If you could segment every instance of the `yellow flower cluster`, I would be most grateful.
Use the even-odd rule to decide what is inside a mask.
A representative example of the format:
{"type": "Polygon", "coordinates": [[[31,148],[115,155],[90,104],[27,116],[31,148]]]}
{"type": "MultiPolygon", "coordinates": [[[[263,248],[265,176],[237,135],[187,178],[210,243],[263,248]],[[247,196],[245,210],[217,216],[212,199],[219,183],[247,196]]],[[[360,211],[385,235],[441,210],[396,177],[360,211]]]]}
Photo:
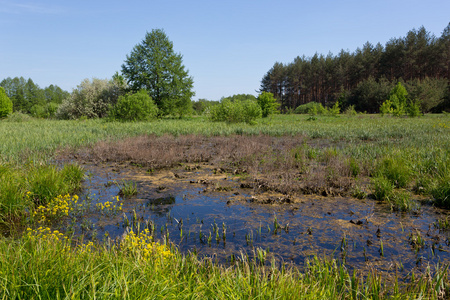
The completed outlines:
{"type": "Polygon", "coordinates": [[[33,213],[33,217],[37,218],[40,223],[45,222],[48,218],[52,218],[64,216],[68,216],[70,212],[74,210],[77,206],[81,207],[83,204],[77,204],[79,197],[76,195],[71,196],[68,194],[63,196],[60,195],[48,203],[47,206],[39,206],[33,213]]]}
{"type": "Polygon", "coordinates": [[[86,244],[81,244],[79,247],[80,254],[81,253],[91,253],[93,248],[94,248],[94,245],[92,241],[90,241],[86,244]]]}
{"type": "Polygon", "coordinates": [[[97,209],[101,212],[108,213],[113,213],[122,210],[123,204],[120,200],[119,196],[115,196],[117,197],[114,197],[113,201],[107,201],[103,203],[97,203],[96,205],[97,209]]]}
{"type": "Polygon", "coordinates": [[[161,255],[163,259],[169,258],[173,256],[173,254],[167,246],[157,242],[153,242],[153,238],[150,233],[149,229],[145,229],[144,231],[136,234],[132,230],[128,232],[123,241],[122,244],[123,249],[127,250],[135,254],[140,255],[144,259],[148,259],[157,255],[161,255]]]}
{"type": "Polygon", "coordinates": [[[68,241],[68,238],[62,233],[57,230],[52,231],[50,228],[46,227],[38,227],[40,228],[36,229],[27,228],[27,237],[32,240],[45,240],[54,242],[67,241],[68,241]]]}
{"type": "Polygon", "coordinates": [[[433,128],[448,128],[446,129],[450,128],[450,123],[448,124],[444,122],[440,123],[433,125],[433,128]]]}
{"type": "MultiPolygon", "coordinates": [[[[59,243],[63,244],[63,249],[66,250],[75,249],[71,247],[71,240],[66,236],[62,233],[57,230],[52,230],[48,227],[42,227],[42,226],[36,229],[27,228],[27,232],[26,235],[30,240],[35,241],[40,241],[48,243],[53,245],[59,243]]],[[[87,254],[91,253],[94,246],[94,242],[90,241],[86,244],[82,244],[77,247],[80,253],[87,253],[87,254]]]]}

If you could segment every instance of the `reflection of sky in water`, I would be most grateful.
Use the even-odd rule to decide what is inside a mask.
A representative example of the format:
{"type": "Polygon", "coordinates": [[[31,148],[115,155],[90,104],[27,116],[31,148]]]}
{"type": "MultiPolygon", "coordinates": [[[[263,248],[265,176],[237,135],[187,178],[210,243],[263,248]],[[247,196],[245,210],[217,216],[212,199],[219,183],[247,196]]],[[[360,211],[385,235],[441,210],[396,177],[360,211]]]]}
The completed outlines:
{"type": "MultiPolygon", "coordinates": [[[[176,187],[169,187],[160,191],[144,182],[139,182],[139,193],[137,197],[124,200],[123,211],[115,216],[104,217],[97,213],[92,213],[87,216],[93,222],[97,237],[103,237],[106,231],[112,239],[123,235],[123,213],[131,220],[135,210],[138,220],[155,222],[156,239],[162,239],[166,232],[166,226],[171,241],[177,245],[181,251],[191,251],[195,248],[199,254],[214,256],[224,262],[232,254],[239,256],[242,251],[252,256],[253,249],[258,247],[269,250],[275,257],[285,261],[303,265],[305,258],[315,255],[345,259],[349,267],[363,268],[369,265],[376,266],[381,270],[388,270],[396,261],[404,266],[404,273],[414,268],[424,269],[429,264],[450,263],[449,232],[441,233],[431,225],[438,217],[439,211],[427,206],[423,207],[422,212],[418,215],[391,213],[386,206],[377,204],[373,201],[342,198],[328,198],[305,196],[303,203],[290,204],[282,206],[241,203],[226,204],[229,198],[236,189],[227,193],[203,193],[204,186],[197,184],[190,184],[187,180],[176,187]],[[425,241],[425,246],[415,249],[411,244],[410,235],[418,232],[425,241]],[[274,225],[275,215],[281,228],[274,235],[274,225]],[[214,231],[214,223],[218,226],[219,242],[214,231]],[[226,241],[223,240],[223,223],[226,227],[226,241]],[[351,223],[361,221],[361,226],[351,223]],[[381,244],[383,244],[383,256],[381,256],[381,244]],[[207,239],[211,233],[211,244],[207,239]]],[[[109,201],[120,192],[116,185],[107,184],[115,180],[121,181],[125,174],[109,173],[107,177],[99,168],[85,184],[93,203],[109,201]]],[[[239,190],[240,196],[248,196],[249,191],[239,190]]]]}

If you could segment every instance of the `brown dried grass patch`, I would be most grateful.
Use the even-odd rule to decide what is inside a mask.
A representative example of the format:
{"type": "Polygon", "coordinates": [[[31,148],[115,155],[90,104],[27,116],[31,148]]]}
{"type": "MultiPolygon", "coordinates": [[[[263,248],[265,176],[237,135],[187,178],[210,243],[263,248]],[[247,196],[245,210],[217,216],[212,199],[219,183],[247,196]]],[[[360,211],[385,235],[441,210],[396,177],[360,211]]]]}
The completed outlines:
{"type": "Polygon", "coordinates": [[[307,140],[302,136],[293,136],[273,137],[264,135],[252,136],[240,136],[242,135],[209,137],[197,135],[188,135],[175,137],[171,135],[158,136],[152,135],[146,135],[118,141],[100,142],[90,147],[72,154],[80,159],[92,162],[126,162],[153,170],[173,167],[183,163],[191,163],[208,162],[216,166],[223,171],[238,175],[243,175],[243,182],[257,190],[265,191],[270,190],[284,194],[301,193],[309,194],[338,195],[348,194],[354,183],[354,179],[350,175],[348,163],[348,158],[344,157],[331,148],[318,149],[322,154],[316,158],[308,158],[307,151],[311,146],[306,145],[307,140]]]}

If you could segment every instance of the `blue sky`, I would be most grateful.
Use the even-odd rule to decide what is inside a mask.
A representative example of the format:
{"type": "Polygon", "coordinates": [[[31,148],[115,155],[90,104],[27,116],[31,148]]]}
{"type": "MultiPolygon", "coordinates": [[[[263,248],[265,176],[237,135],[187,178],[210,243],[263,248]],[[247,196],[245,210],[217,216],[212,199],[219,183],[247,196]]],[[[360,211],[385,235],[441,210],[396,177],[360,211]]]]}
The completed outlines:
{"type": "Polygon", "coordinates": [[[339,1],[249,0],[215,1],[182,1],[168,0],[138,1],[91,0],[67,1],[44,1],[0,0],[0,79],[19,76],[30,78],[42,88],[54,83],[69,92],[86,78],[110,78],[116,71],[120,71],[123,62],[134,46],[142,41],[147,31],[157,28],[163,29],[174,45],[175,52],[183,54],[183,62],[194,80],[195,99],[204,98],[217,101],[223,96],[243,93],[256,95],[262,78],[275,62],[290,63],[297,56],[312,56],[315,52],[336,54],[343,48],[352,52],[366,42],[385,44],[391,38],[405,36],[409,30],[423,26],[430,32],[439,37],[450,21],[450,0],[369,1],[359,0],[339,1]]]}

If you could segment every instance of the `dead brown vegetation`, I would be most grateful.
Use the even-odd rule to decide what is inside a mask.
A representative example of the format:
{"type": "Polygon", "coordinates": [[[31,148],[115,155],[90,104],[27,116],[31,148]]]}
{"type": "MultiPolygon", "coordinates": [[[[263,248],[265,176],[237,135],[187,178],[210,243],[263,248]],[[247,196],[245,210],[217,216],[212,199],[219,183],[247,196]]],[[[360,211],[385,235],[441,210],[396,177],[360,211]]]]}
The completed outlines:
{"type": "Polygon", "coordinates": [[[216,166],[216,171],[230,173],[241,177],[243,184],[247,187],[262,191],[273,191],[287,195],[292,193],[334,195],[348,195],[356,181],[351,175],[349,167],[349,159],[338,153],[325,143],[309,145],[306,138],[302,136],[293,136],[273,137],[264,135],[252,136],[246,136],[210,137],[195,135],[177,136],[167,135],[161,136],[149,135],[130,138],[121,141],[107,142],[100,142],[88,148],[72,153],[76,158],[92,162],[114,162],[127,163],[143,167],[153,171],[163,168],[172,168],[184,163],[192,163],[207,162],[216,166]]]}

